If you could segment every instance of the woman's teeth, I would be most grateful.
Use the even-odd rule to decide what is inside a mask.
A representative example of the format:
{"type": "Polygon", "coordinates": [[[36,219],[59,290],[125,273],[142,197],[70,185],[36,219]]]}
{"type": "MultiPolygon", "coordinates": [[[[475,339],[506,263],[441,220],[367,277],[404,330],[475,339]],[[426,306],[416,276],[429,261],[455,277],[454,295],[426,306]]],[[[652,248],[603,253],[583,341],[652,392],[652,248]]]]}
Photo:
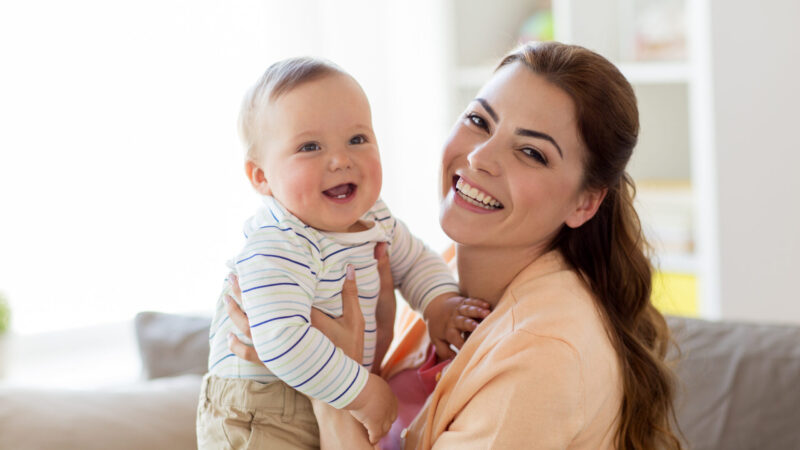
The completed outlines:
{"type": "Polygon", "coordinates": [[[469,203],[486,209],[498,209],[502,208],[502,204],[494,199],[489,195],[471,186],[461,178],[459,178],[456,183],[456,190],[460,197],[469,203]]]}

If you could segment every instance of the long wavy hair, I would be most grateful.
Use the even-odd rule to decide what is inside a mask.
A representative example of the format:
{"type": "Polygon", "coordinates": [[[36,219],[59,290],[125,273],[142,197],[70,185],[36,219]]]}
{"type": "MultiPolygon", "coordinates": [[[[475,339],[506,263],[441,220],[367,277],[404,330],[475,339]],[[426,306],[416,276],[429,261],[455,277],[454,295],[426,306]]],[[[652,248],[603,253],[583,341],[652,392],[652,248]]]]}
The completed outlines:
{"type": "Polygon", "coordinates": [[[676,385],[674,374],[664,361],[671,339],[664,317],[655,309],[651,301],[652,266],[647,254],[650,248],[643,235],[639,218],[633,206],[635,186],[625,169],[637,141],[639,122],[636,97],[630,84],[614,65],[598,54],[579,46],[548,42],[525,44],[505,57],[497,68],[516,63],[524,65],[567,93],[574,102],[579,132],[587,152],[584,161],[583,189],[607,189],[607,194],[594,217],[578,228],[562,227],[552,244],[588,282],[608,323],[608,331],[621,363],[623,387],[623,396],[616,439],[619,449],[680,449],[672,396],[676,385]]]}

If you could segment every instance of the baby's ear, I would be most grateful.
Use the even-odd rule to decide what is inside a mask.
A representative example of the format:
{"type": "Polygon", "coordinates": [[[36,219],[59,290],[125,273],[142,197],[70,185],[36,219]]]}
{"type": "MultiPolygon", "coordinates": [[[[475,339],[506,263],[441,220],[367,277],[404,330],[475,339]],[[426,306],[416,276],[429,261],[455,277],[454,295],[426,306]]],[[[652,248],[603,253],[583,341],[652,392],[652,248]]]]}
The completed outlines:
{"type": "Polygon", "coordinates": [[[271,191],[264,170],[254,161],[249,158],[246,162],[245,167],[247,177],[256,191],[263,195],[271,195],[271,191]]]}

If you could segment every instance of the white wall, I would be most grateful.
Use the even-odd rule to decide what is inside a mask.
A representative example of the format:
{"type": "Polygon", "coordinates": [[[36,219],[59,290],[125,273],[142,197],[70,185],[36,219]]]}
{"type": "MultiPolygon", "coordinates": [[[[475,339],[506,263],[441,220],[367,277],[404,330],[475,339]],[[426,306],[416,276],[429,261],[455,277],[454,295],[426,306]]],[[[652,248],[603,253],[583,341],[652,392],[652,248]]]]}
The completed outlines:
{"type": "Polygon", "coordinates": [[[800,17],[800,3],[795,0],[770,0],[759,2],[740,0],[711,0],[711,42],[715,147],[715,159],[717,170],[718,230],[721,318],[800,323],[800,162],[800,50],[798,44],[800,33],[797,22],[800,17]]]}

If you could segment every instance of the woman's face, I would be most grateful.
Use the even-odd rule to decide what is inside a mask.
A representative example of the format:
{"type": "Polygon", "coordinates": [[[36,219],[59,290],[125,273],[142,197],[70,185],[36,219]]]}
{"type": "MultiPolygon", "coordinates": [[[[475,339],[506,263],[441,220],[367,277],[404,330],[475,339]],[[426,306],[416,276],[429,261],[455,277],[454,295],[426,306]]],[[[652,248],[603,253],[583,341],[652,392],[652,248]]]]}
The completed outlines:
{"type": "Polygon", "coordinates": [[[573,102],[568,94],[518,62],[498,70],[470,104],[453,129],[444,149],[442,172],[443,199],[440,212],[440,223],[446,234],[459,244],[475,246],[544,248],[549,245],[562,225],[578,226],[593,215],[586,216],[589,197],[581,188],[583,169],[584,147],[579,136],[573,102]]]}

